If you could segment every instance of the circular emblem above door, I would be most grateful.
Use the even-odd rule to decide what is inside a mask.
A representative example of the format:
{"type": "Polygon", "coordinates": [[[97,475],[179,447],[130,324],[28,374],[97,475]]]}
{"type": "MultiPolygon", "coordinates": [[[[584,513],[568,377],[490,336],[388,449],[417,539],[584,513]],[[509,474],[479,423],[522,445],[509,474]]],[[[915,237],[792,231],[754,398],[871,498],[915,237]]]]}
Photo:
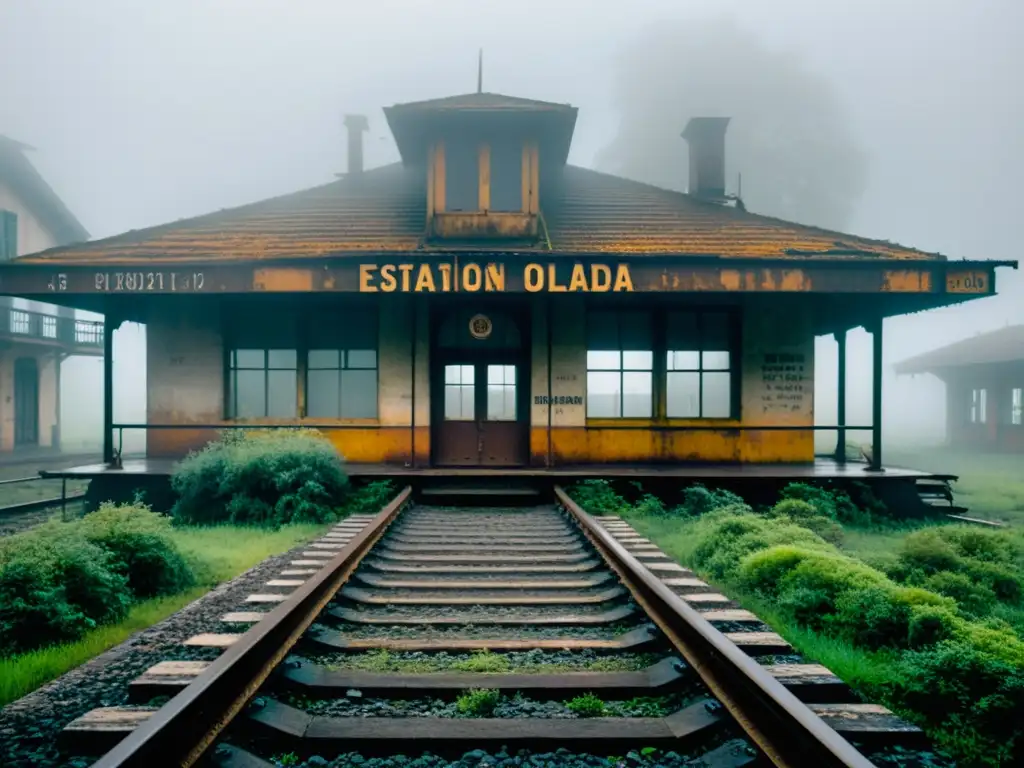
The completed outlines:
{"type": "Polygon", "coordinates": [[[486,339],[492,334],[493,326],[491,319],[482,314],[477,314],[472,317],[469,322],[469,331],[473,338],[480,340],[486,339]]]}

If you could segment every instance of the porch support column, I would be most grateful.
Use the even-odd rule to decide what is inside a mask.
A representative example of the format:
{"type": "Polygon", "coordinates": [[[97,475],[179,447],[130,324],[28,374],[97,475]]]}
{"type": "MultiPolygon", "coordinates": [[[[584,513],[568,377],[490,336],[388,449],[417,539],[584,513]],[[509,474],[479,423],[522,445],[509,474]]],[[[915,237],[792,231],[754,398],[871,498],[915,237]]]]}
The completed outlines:
{"type": "Polygon", "coordinates": [[[883,471],[882,466],[882,406],[883,350],[883,326],[884,318],[880,316],[869,324],[872,335],[872,355],[873,359],[872,372],[872,443],[871,458],[867,471],[879,472],[883,471]]]}
{"type": "Polygon", "coordinates": [[[838,368],[837,375],[837,443],[835,453],[836,462],[842,464],[846,462],[846,376],[847,354],[847,339],[848,329],[844,328],[841,332],[837,331],[835,335],[837,343],[838,368]]]}
{"type": "Polygon", "coordinates": [[[113,333],[117,325],[112,318],[111,311],[112,307],[108,303],[104,308],[103,331],[103,387],[103,460],[105,464],[112,465],[114,461],[113,409],[113,384],[112,380],[113,360],[113,333]]]}

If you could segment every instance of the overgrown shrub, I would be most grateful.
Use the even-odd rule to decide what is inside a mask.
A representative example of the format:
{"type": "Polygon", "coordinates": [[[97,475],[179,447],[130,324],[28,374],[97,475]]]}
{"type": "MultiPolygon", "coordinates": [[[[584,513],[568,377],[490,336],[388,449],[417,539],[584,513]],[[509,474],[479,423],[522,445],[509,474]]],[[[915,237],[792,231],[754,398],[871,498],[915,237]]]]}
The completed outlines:
{"type": "Polygon", "coordinates": [[[348,483],[342,460],[329,441],[314,430],[297,429],[293,430],[263,430],[228,434],[189,456],[178,465],[171,479],[173,489],[179,496],[171,512],[177,520],[195,523],[230,522],[244,524],[279,525],[290,522],[324,522],[335,518],[348,483]]]}
{"type": "Polygon", "coordinates": [[[341,508],[344,515],[377,514],[395,495],[395,485],[390,479],[370,482],[347,494],[341,508]]]}
{"type": "Polygon", "coordinates": [[[829,544],[807,529],[784,520],[769,520],[750,513],[737,514],[730,508],[724,508],[706,515],[699,542],[694,551],[694,565],[720,580],[736,578],[741,560],[750,553],[777,545],[794,545],[809,549],[831,548],[829,544]]]}
{"type": "Polygon", "coordinates": [[[676,509],[676,513],[691,517],[705,514],[720,509],[729,508],[737,512],[751,509],[741,497],[730,491],[723,489],[709,489],[700,483],[695,483],[684,489],[682,502],[676,509]]]}
{"type": "Polygon", "coordinates": [[[119,619],[126,613],[131,597],[126,578],[110,567],[110,555],[102,548],[84,539],[74,525],[50,523],[28,532],[0,540],[0,653],[21,652],[49,644],[73,640],[98,624],[119,619]]]}
{"type": "Polygon", "coordinates": [[[823,518],[808,498],[787,500],[763,515],[718,510],[688,524],[683,534],[695,542],[688,562],[699,571],[746,596],[765,601],[788,626],[813,630],[861,649],[885,651],[876,658],[891,660],[893,675],[871,693],[928,729],[929,733],[967,765],[1024,764],[1024,723],[1018,715],[1024,708],[1024,643],[1009,622],[990,616],[980,619],[993,605],[1011,619],[1016,615],[1008,607],[1019,593],[1020,551],[1012,537],[1000,532],[967,530],[955,526],[913,532],[894,556],[878,557],[887,573],[846,555],[796,522],[823,518]]]}
{"type": "Polygon", "coordinates": [[[166,517],[153,512],[141,503],[119,505],[104,503],[94,512],[82,519],[80,523],[83,536],[109,553],[109,564],[113,570],[127,579],[128,586],[138,599],[179,592],[194,584],[194,573],[170,537],[171,521],[166,517]]]}
{"type": "Polygon", "coordinates": [[[994,591],[983,583],[977,583],[965,574],[951,571],[941,571],[930,575],[923,580],[921,586],[936,593],[947,596],[954,599],[964,611],[975,616],[982,616],[987,615],[995,604],[996,598],[994,591]]]}
{"type": "Polygon", "coordinates": [[[893,703],[914,713],[914,719],[936,737],[939,746],[958,753],[984,757],[989,765],[1019,765],[1024,754],[1024,720],[1019,716],[1024,710],[1024,668],[993,656],[969,642],[951,639],[925,649],[905,653],[897,663],[898,680],[890,687],[893,703]]]}
{"type": "Polygon", "coordinates": [[[871,511],[863,510],[851,499],[848,493],[842,490],[803,483],[790,483],[782,491],[779,497],[783,500],[798,500],[806,502],[817,510],[818,515],[847,524],[865,524],[871,521],[871,511]]]}
{"type": "Polygon", "coordinates": [[[1019,604],[1024,594],[1024,581],[1019,574],[1024,566],[1024,554],[1019,543],[1006,532],[978,530],[959,526],[942,526],[914,532],[905,538],[898,553],[898,567],[893,572],[894,578],[911,583],[920,583],[957,599],[971,614],[984,615],[993,609],[996,600],[1012,605],[1019,604]]]}
{"type": "Polygon", "coordinates": [[[823,539],[834,544],[841,544],[843,537],[843,531],[842,526],[826,516],[819,513],[816,507],[808,502],[798,499],[784,499],[769,509],[767,515],[773,518],[787,518],[795,523],[811,530],[823,539]]]}
{"type": "Polygon", "coordinates": [[[608,481],[597,479],[587,479],[574,484],[569,490],[570,497],[587,512],[594,515],[619,515],[628,505],[626,501],[612,486],[608,481]]]}

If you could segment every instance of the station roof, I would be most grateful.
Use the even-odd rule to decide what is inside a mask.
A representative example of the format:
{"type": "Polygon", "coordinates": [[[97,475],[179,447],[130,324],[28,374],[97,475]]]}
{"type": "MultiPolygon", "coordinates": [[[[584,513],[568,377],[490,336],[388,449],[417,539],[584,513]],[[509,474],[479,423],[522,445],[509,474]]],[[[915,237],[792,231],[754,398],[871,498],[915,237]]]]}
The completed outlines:
{"type": "Polygon", "coordinates": [[[1016,325],[977,335],[922,354],[897,363],[894,367],[897,374],[909,374],[931,372],[936,370],[1008,362],[1024,361],[1024,325],[1016,325]]]}
{"type": "Polygon", "coordinates": [[[9,187],[59,243],[64,244],[87,240],[90,235],[32,164],[25,153],[34,150],[31,146],[0,135],[0,183],[9,187]]]}
{"type": "MultiPolygon", "coordinates": [[[[133,263],[148,260],[215,261],[226,262],[377,255],[449,252],[461,248],[453,244],[428,245],[425,241],[426,208],[425,181],[422,170],[396,163],[345,177],[325,185],[247,205],[77,245],[55,248],[18,259],[21,263],[55,262],[73,264],[133,263]]],[[[475,251],[516,252],[535,250],[549,257],[621,254],[631,256],[702,256],[802,260],[819,258],[864,261],[875,259],[934,260],[946,257],[880,240],[873,240],[789,222],[568,164],[562,167],[541,190],[541,205],[547,237],[532,245],[494,243],[462,245],[475,251]]]]}

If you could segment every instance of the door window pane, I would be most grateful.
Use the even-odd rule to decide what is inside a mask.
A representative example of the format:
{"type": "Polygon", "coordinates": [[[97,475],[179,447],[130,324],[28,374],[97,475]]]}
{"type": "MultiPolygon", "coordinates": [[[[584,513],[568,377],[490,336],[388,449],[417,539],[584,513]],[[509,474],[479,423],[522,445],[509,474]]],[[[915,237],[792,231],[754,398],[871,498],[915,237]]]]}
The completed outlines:
{"type": "Polygon", "coordinates": [[[1022,425],[1022,415],[1024,415],[1024,389],[1020,388],[1013,388],[1011,399],[1011,425],[1022,425]]]}
{"type": "Polygon", "coordinates": [[[473,420],[475,416],[475,371],[473,365],[455,365],[445,365],[444,406],[444,419],[449,420],[473,420]]]}
{"type": "Polygon", "coordinates": [[[516,421],[516,367],[512,365],[487,365],[487,421],[516,421]]]}

